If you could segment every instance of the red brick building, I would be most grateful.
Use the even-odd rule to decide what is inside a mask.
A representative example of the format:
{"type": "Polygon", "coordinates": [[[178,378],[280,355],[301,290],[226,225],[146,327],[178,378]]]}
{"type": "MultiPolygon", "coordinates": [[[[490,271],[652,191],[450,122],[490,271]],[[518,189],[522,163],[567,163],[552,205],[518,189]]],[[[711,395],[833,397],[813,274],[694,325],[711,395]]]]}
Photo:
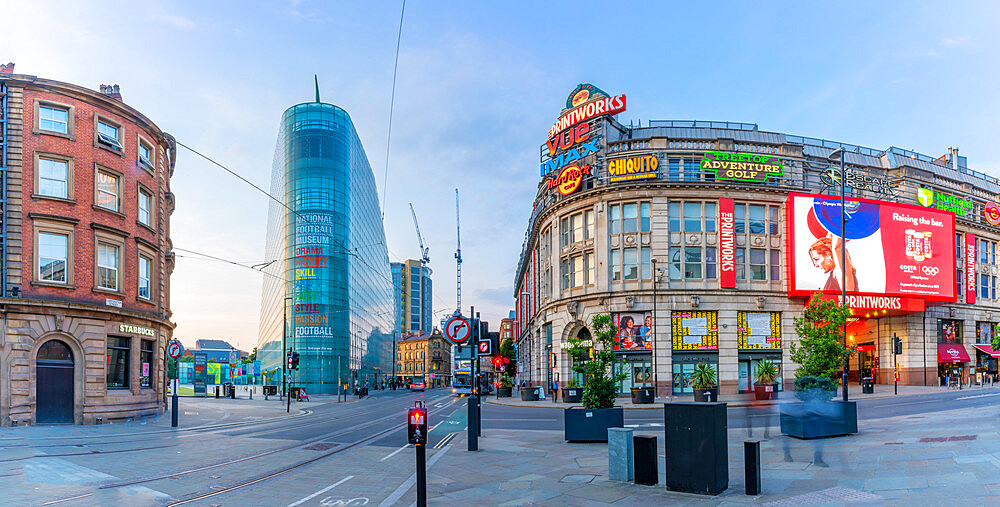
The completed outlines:
{"type": "Polygon", "coordinates": [[[96,91],[71,84],[11,72],[7,67],[0,75],[0,175],[3,192],[0,232],[0,327],[0,419],[3,425],[60,422],[86,424],[158,413],[165,408],[164,352],[172,334],[169,278],[174,266],[169,221],[175,202],[168,183],[175,167],[175,141],[141,113],[123,102],[117,84],[96,91]]]}

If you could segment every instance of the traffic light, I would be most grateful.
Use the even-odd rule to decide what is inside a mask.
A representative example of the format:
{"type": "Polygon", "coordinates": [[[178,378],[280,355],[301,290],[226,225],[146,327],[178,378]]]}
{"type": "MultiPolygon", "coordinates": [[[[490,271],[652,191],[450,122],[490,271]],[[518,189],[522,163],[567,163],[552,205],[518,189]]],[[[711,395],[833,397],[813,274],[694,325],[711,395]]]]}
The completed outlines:
{"type": "Polygon", "coordinates": [[[289,357],[289,370],[299,370],[299,353],[292,351],[289,357]]]}
{"type": "Polygon", "coordinates": [[[902,342],[900,337],[894,336],[893,339],[893,353],[896,354],[902,354],[902,342]]]}
{"type": "Polygon", "coordinates": [[[427,409],[421,406],[408,409],[407,425],[408,443],[415,445],[424,445],[427,441],[428,424],[427,417],[427,409]]]}

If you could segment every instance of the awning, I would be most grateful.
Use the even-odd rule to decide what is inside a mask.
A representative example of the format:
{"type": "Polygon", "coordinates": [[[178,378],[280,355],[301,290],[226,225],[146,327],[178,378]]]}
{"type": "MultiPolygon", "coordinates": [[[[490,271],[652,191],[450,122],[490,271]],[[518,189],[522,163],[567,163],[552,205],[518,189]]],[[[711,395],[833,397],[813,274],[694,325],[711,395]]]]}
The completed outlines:
{"type": "Polygon", "coordinates": [[[938,353],[939,363],[958,363],[971,362],[971,360],[964,346],[956,344],[938,344],[938,353]]]}
{"type": "Polygon", "coordinates": [[[973,345],[976,349],[995,358],[1000,358],[1000,350],[996,350],[992,349],[991,345],[973,345]]]}

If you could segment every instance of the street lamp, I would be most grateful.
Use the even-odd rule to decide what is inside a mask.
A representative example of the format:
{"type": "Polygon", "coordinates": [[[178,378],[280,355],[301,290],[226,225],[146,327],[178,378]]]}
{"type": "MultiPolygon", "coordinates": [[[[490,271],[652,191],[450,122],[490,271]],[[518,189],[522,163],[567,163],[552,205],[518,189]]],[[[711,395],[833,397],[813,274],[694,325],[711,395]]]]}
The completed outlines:
{"type": "Polygon", "coordinates": [[[287,327],[287,312],[288,302],[293,298],[290,296],[285,296],[283,303],[283,321],[282,344],[282,351],[283,355],[282,362],[282,393],[286,393],[287,362],[287,349],[286,345],[287,327]]]}
{"type": "MultiPolygon", "coordinates": [[[[845,182],[846,178],[845,169],[845,153],[842,147],[838,147],[828,156],[828,160],[833,161],[840,160],[840,193],[841,207],[840,211],[841,217],[841,259],[840,263],[841,271],[841,305],[846,307],[846,241],[845,182]]],[[[843,401],[848,402],[848,380],[849,358],[845,354],[842,378],[843,392],[843,401]]],[[[842,325],[842,330],[844,345],[845,349],[847,345],[846,318],[842,325]]]]}

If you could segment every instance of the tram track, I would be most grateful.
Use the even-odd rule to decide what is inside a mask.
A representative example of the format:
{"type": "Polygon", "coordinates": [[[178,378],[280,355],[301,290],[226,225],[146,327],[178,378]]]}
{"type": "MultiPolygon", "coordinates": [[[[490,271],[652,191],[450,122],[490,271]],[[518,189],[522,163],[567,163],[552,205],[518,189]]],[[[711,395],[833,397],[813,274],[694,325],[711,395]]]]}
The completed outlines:
{"type": "MultiPolygon", "coordinates": [[[[163,480],[175,480],[180,477],[256,460],[291,450],[303,448],[330,439],[383,423],[389,419],[399,419],[398,413],[388,415],[346,428],[247,456],[173,472],[103,484],[97,487],[98,490],[108,490],[140,485],[163,480]]],[[[399,423],[357,440],[345,444],[341,444],[312,458],[302,460],[273,472],[250,480],[244,481],[213,491],[177,501],[168,505],[182,505],[245,487],[276,477],[339,453],[377,439],[393,431],[404,427],[406,423],[399,423]]],[[[86,493],[47,502],[40,505],[55,505],[92,497],[95,493],[86,493]]],[[[454,404],[453,400],[430,412],[436,414],[448,409],[454,404]]],[[[329,424],[331,419],[324,419],[316,424],[329,424]]],[[[288,427],[280,429],[285,432],[288,427]]],[[[439,397],[433,401],[440,401],[439,397]]]]}

